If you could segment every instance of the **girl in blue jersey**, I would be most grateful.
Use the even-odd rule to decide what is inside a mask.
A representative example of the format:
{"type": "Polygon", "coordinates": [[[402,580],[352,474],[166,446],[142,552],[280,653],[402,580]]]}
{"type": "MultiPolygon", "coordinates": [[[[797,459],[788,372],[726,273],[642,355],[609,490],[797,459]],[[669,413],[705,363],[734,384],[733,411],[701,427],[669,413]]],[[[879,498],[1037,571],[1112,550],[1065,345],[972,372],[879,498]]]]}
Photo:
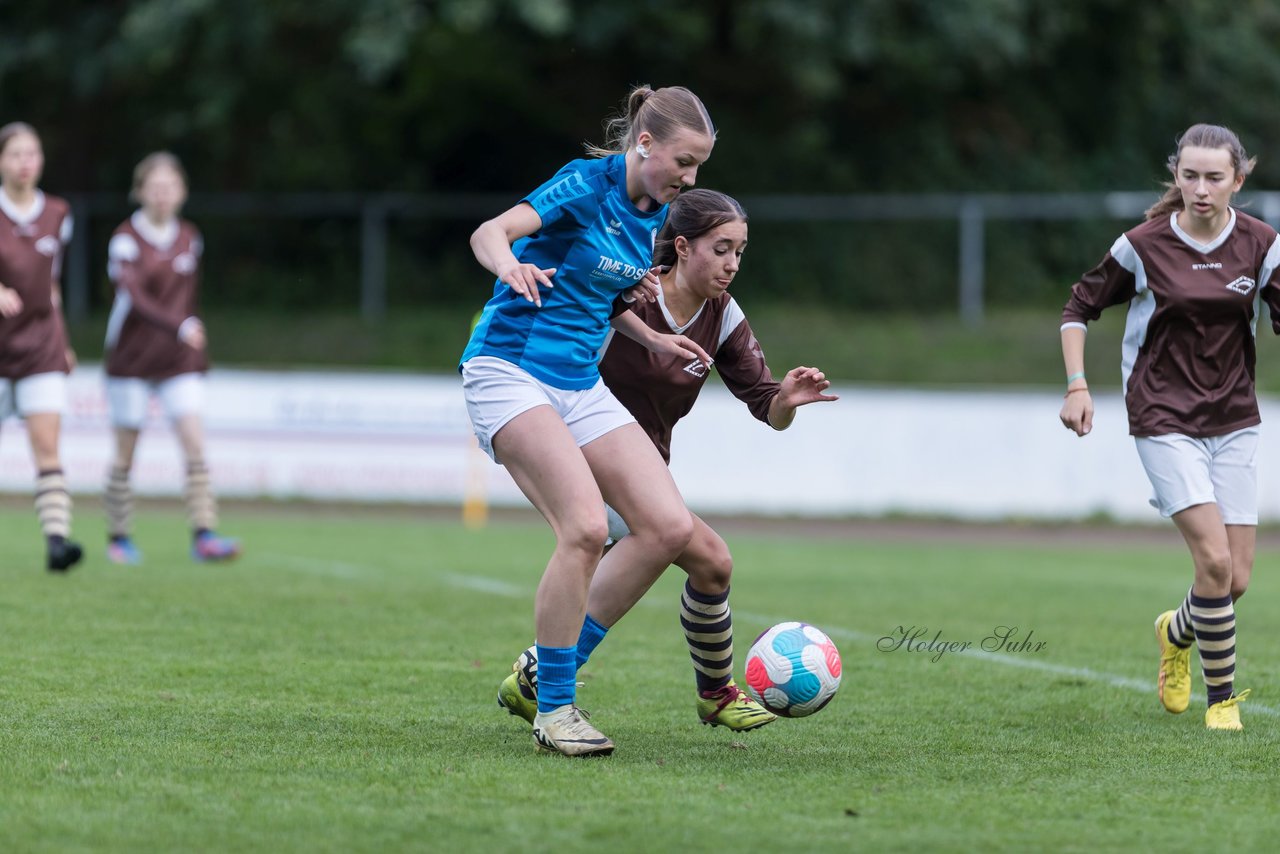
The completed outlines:
{"type": "MultiPolygon", "coordinates": [[[[503,466],[553,528],[557,543],[538,588],[534,606],[540,687],[533,734],[537,748],[573,756],[610,755],[614,743],[591,725],[574,705],[577,641],[583,627],[589,584],[608,535],[604,501],[619,513],[633,533],[615,547],[616,559],[654,578],[683,551],[692,536],[693,522],[658,450],[600,379],[596,362],[618,297],[657,287],[650,269],[656,236],[666,220],[667,205],[696,180],[698,167],[710,157],[716,131],[704,106],[692,92],[679,86],[653,90],[646,86],[631,91],[625,114],[612,121],[609,146],[589,151],[595,158],[572,161],[517,205],[477,228],[470,241],[477,260],[498,279],[459,365],[469,414],[481,447],[503,466]]],[[[644,343],[655,350],[708,359],[685,339],[653,333],[644,343]]]]}

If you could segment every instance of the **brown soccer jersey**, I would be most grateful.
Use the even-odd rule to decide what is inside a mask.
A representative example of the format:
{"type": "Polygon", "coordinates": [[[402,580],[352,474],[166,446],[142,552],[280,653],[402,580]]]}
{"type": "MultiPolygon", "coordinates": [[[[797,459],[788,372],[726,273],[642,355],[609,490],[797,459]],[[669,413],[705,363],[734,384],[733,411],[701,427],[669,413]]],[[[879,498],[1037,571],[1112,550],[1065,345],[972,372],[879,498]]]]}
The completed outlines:
{"type": "Polygon", "coordinates": [[[63,200],[37,191],[35,202],[29,210],[18,211],[0,189],[0,283],[16,291],[24,306],[15,317],[0,317],[0,377],[13,380],[41,373],[69,371],[65,326],[60,307],[54,304],[53,289],[59,275],[62,253],[71,236],[72,222],[68,204],[63,200]]]}
{"type": "Polygon", "coordinates": [[[1199,438],[1221,435],[1261,422],[1255,394],[1255,334],[1259,299],[1270,307],[1273,328],[1280,334],[1280,239],[1269,225],[1233,209],[1230,223],[1210,245],[1200,244],[1176,225],[1176,214],[1144,222],[1118,238],[1100,264],[1075,284],[1062,314],[1063,326],[1081,326],[1098,318],[1104,308],[1126,302],[1130,303],[1122,350],[1122,376],[1131,434],[1139,437],[1177,433],[1199,438]]]}
{"type": "MultiPolygon", "coordinates": [[[[604,382],[623,405],[632,413],[668,463],[673,428],[692,408],[710,372],[701,362],[656,354],[624,336],[611,331],[603,347],[599,367],[604,382]]],[[[731,392],[746,404],[754,417],[767,423],[768,409],[781,388],[767,367],[763,353],[742,311],[727,293],[706,303],[684,328],[677,325],[662,301],[636,304],[632,309],[649,327],[665,334],[682,334],[698,343],[714,359],[714,366],[731,392]]]]}
{"type": "Polygon", "coordinates": [[[203,244],[195,225],[179,220],[166,229],[155,227],[138,211],[116,229],[109,245],[109,273],[117,291],[107,327],[105,370],[109,376],[163,380],[180,374],[207,371],[208,361],[204,350],[197,350],[182,342],[178,333],[184,322],[197,315],[198,270],[203,244]]]}

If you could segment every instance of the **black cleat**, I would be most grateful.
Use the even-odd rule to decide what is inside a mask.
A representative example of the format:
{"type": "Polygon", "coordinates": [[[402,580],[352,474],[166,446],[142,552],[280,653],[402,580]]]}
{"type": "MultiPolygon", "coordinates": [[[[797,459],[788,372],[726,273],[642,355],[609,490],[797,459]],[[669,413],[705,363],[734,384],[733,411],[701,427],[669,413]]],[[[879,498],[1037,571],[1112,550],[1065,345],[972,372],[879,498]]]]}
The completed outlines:
{"type": "Polygon", "coordinates": [[[70,569],[83,558],[83,550],[79,544],[61,537],[50,537],[48,541],[48,558],[47,567],[50,572],[64,572],[70,569]]]}

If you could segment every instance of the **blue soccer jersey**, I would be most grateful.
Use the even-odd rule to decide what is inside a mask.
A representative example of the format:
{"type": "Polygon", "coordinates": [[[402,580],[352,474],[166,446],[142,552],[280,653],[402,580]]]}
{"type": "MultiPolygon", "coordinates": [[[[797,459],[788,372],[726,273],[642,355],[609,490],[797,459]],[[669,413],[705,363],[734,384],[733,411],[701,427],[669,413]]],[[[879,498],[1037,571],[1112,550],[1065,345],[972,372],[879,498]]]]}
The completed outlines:
{"type": "Polygon", "coordinates": [[[619,293],[639,282],[651,265],[655,239],[666,219],[667,205],[645,213],[627,198],[625,157],[616,154],[599,160],[574,160],[523,200],[534,208],[543,222],[539,231],[514,243],[512,251],[521,262],[555,270],[552,289],[540,288],[541,308],[521,297],[499,279],[460,361],[485,354],[512,362],[543,382],[562,390],[590,389],[598,380],[597,355],[609,328],[610,309],[619,293]]]}

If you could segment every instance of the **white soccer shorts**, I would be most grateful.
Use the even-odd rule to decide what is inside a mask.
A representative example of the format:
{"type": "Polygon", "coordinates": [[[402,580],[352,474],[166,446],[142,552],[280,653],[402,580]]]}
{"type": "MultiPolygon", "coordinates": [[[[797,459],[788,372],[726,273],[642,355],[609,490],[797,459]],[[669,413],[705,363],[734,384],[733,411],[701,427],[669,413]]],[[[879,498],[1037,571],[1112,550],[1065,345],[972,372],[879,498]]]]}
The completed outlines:
{"type": "Polygon", "coordinates": [[[111,423],[116,428],[139,430],[146,421],[150,401],[153,394],[170,420],[175,421],[185,416],[202,414],[204,405],[204,376],[199,373],[186,373],[165,380],[153,381],[138,378],[118,377],[107,377],[106,390],[111,423]]]}
{"type": "Polygon", "coordinates": [[[1151,501],[1164,517],[1170,517],[1183,510],[1199,504],[1216,503],[1225,525],[1256,525],[1258,520],[1257,507],[1257,466],[1256,457],[1259,435],[1258,427],[1247,427],[1222,436],[1200,439],[1178,434],[1135,438],[1137,450],[1155,493],[1151,501]]]}
{"type": "Polygon", "coordinates": [[[65,414],[67,405],[66,375],[59,371],[32,375],[18,380],[0,379],[0,421],[14,414],[24,417],[35,414],[65,414]]]}

